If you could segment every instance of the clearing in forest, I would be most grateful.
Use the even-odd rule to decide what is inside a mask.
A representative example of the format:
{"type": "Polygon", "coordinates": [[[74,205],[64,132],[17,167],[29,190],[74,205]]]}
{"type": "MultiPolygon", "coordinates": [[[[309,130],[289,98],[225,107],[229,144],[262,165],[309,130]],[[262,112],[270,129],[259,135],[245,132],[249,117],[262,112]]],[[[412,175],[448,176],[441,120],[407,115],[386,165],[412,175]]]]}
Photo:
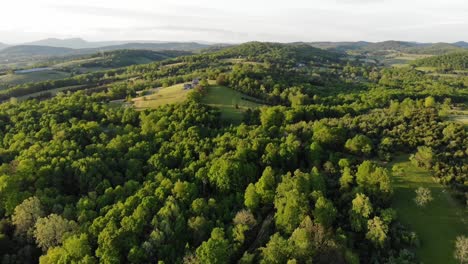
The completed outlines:
{"type": "Polygon", "coordinates": [[[183,90],[183,84],[177,84],[170,87],[152,89],[150,92],[151,94],[132,99],[135,109],[140,110],[149,109],[153,109],[163,105],[170,104],[179,103],[185,101],[189,92],[192,90],[183,90]]]}
{"type": "Polygon", "coordinates": [[[420,247],[416,249],[416,253],[422,262],[426,264],[438,264],[442,263],[446,264],[457,263],[453,256],[456,236],[468,234],[468,211],[457,201],[452,198],[448,189],[433,180],[429,171],[415,166],[409,161],[407,155],[397,156],[395,161],[387,165],[390,170],[395,163],[403,168],[404,172],[402,175],[394,175],[393,179],[394,193],[393,206],[397,211],[399,220],[409,228],[417,233],[420,243],[420,247]],[[429,188],[432,194],[433,200],[424,207],[418,207],[414,201],[415,196],[415,190],[419,187],[429,188]]]}
{"type": "Polygon", "coordinates": [[[209,86],[206,93],[202,99],[202,103],[215,107],[219,108],[221,112],[221,116],[225,119],[233,121],[238,122],[242,121],[242,115],[248,108],[253,109],[262,106],[259,100],[249,96],[243,94],[230,88],[222,86],[209,86]]]}
{"type": "MultiPolygon", "coordinates": [[[[248,108],[253,109],[263,105],[260,100],[254,98],[243,94],[228,87],[212,85],[206,88],[206,92],[201,101],[203,103],[220,109],[222,118],[230,121],[237,122],[242,121],[242,115],[248,108]]],[[[157,88],[149,91],[150,94],[132,99],[135,109],[140,110],[149,109],[153,109],[163,105],[169,104],[180,103],[186,100],[187,96],[192,90],[183,90],[183,84],[178,84],[164,88],[157,88]]]]}

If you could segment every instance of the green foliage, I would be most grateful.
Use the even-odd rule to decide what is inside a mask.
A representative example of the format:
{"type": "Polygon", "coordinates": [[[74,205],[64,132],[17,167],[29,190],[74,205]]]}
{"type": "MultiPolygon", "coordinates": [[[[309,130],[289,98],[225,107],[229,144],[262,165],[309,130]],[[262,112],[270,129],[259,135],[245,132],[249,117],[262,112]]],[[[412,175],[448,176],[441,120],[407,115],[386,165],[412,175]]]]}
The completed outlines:
{"type": "Polygon", "coordinates": [[[376,165],[370,161],[364,161],[360,166],[359,164],[356,174],[356,180],[358,187],[362,189],[367,195],[370,195],[376,198],[379,197],[379,200],[386,201],[392,196],[393,190],[390,177],[388,171],[384,168],[380,167],[376,165]]]}
{"type": "Polygon", "coordinates": [[[351,152],[357,154],[369,155],[372,151],[373,150],[373,146],[372,142],[369,138],[364,135],[357,135],[351,139],[348,139],[345,144],[345,148],[349,150],[351,152]]]}
{"type": "Polygon", "coordinates": [[[89,264],[98,263],[93,255],[92,249],[88,241],[88,236],[85,234],[81,234],[72,236],[66,239],[61,247],[55,247],[48,250],[46,255],[42,256],[39,261],[40,264],[65,263],[70,263],[89,264]]]}
{"type": "Polygon", "coordinates": [[[262,259],[260,263],[275,263],[279,264],[282,263],[286,263],[289,257],[289,246],[287,240],[282,237],[279,233],[275,233],[270,239],[264,248],[261,248],[262,259]]]}
{"type": "Polygon", "coordinates": [[[380,218],[376,216],[372,219],[368,220],[367,227],[368,225],[368,231],[366,234],[366,238],[370,240],[372,242],[377,246],[382,248],[387,239],[388,227],[380,218]]]}
{"type": "Polygon", "coordinates": [[[355,198],[352,201],[352,205],[350,213],[350,222],[353,229],[358,232],[366,229],[368,219],[373,211],[372,205],[369,199],[365,194],[357,193],[355,198]]]}
{"type": "Polygon", "coordinates": [[[336,208],[333,205],[333,203],[322,196],[320,196],[317,200],[315,204],[315,207],[313,211],[313,214],[316,222],[326,227],[330,227],[335,219],[337,212],[336,208]]]}
{"type": "Polygon", "coordinates": [[[447,70],[466,70],[468,67],[468,52],[464,51],[465,52],[456,52],[443,55],[430,57],[414,61],[410,64],[417,66],[423,66],[436,67],[440,69],[447,70]]]}
{"type": "Polygon", "coordinates": [[[245,192],[244,203],[246,207],[252,210],[256,210],[258,207],[260,202],[261,196],[257,193],[256,188],[254,184],[250,183],[247,188],[245,192]]]}
{"type": "Polygon", "coordinates": [[[224,233],[223,229],[216,228],[212,231],[210,239],[209,238],[207,242],[203,242],[201,246],[197,248],[196,253],[197,259],[202,263],[216,264],[219,263],[226,263],[229,261],[230,253],[229,247],[229,243],[224,237],[224,233]]]}
{"type": "Polygon", "coordinates": [[[354,181],[354,176],[353,176],[350,168],[349,167],[345,167],[339,180],[340,188],[344,190],[349,189],[354,181]]]}

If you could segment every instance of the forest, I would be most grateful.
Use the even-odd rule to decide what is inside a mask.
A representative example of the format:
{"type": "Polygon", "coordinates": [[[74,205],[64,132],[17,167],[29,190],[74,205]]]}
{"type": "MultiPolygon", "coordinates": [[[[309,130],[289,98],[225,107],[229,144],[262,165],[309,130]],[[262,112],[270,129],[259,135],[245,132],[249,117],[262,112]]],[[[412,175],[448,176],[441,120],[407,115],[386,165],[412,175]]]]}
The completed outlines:
{"type": "MultiPolygon", "coordinates": [[[[303,43],[287,44],[252,42],[193,54],[172,52],[170,57],[153,63],[127,66],[125,62],[111,60],[118,52],[106,53],[105,65],[116,68],[75,75],[65,79],[26,83],[0,90],[0,263],[9,263],[365,263],[420,263],[424,256],[417,250],[431,243],[446,243],[449,250],[439,253],[450,263],[467,263],[468,230],[465,225],[457,235],[441,241],[424,241],[401,217],[401,212],[394,202],[398,193],[394,177],[405,175],[404,167],[390,164],[403,155],[408,155],[411,166],[431,173],[431,180],[442,187],[460,210],[458,221],[466,220],[468,181],[468,141],[466,124],[451,121],[450,117],[456,109],[463,109],[468,104],[468,75],[429,74],[411,65],[407,67],[385,67],[361,61],[345,53],[319,49],[303,43]],[[226,121],[216,105],[207,105],[203,99],[212,85],[231,88],[262,106],[243,109],[241,122],[226,121]],[[201,80],[183,102],[141,110],[131,107],[131,101],[142,93],[192,81],[196,78],[201,80]],[[22,100],[16,98],[39,92],[44,94],[22,100]],[[123,100],[129,104],[115,104],[114,100],[123,100]]],[[[414,65],[466,70],[467,60],[466,53],[455,53],[416,61],[414,65]]],[[[432,199],[442,199],[421,188],[408,203],[428,211],[432,199]]],[[[120,51],[126,55],[164,56],[153,52],[120,51]]]]}

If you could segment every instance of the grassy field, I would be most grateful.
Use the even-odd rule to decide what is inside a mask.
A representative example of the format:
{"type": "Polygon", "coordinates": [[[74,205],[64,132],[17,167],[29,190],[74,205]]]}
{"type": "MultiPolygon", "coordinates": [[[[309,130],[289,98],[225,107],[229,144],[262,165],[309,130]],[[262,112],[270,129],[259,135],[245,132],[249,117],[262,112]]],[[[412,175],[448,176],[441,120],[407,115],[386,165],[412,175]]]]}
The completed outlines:
{"type": "Polygon", "coordinates": [[[0,88],[7,85],[17,85],[26,83],[31,82],[38,82],[42,81],[51,80],[63,79],[69,77],[70,75],[69,73],[53,70],[46,70],[48,71],[35,72],[20,74],[9,74],[0,76],[0,88]]]}
{"type": "Polygon", "coordinates": [[[432,55],[418,54],[412,54],[406,53],[396,52],[383,57],[382,62],[386,65],[388,65],[396,67],[401,67],[414,60],[429,57],[432,55]]]}
{"type": "Polygon", "coordinates": [[[426,264],[437,264],[442,263],[446,264],[457,263],[453,256],[455,238],[459,235],[468,235],[468,212],[466,208],[461,205],[450,196],[449,191],[439,184],[434,182],[429,171],[416,167],[409,162],[407,155],[401,155],[393,162],[387,165],[390,170],[394,164],[398,164],[404,168],[404,174],[400,176],[393,176],[394,190],[395,188],[393,207],[397,209],[399,220],[408,227],[416,232],[420,240],[421,244],[416,252],[421,261],[426,264]],[[418,207],[413,200],[415,196],[415,190],[419,187],[425,187],[430,189],[434,200],[423,208],[418,207]]]}
{"type": "Polygon", "coordinates": [[[212,106],[217,107],[221,110],[221,114],[223,118],[236,122],[240,122],[242,119],[242,113],[249,108],[256,108],[263,105],[247,100],[242,99],[244,98],[248,98],[252,100],[257,100],[251,97],[245,95],[230,88],[222,86],[211,86],[207,88],[207,93],[202,100],[202,103],[212,106]]]}
{"type": "MultiPolygon", "coordinates": [[[[207,91],[201,102],[214,107],[218,107],[221,111],[222,117],[230,121],[238,122],[242,120],[242,113],[249,108],[255,108],[261,106],[261,104],[247,100],[242,99],[244,98],[248,98],[252,100],[257,100],[227,87],[213,85],[208,87],[207,86],[207,91]]],[[[183,83],[165,88],[157,88],[152,90],[152,94],[132,99],[133,104],[136,110],[153,109],[163,105],[184,102],[188,94],[193,91],[183,89],[183,83]]],[[[213,84],[213,80],[209,83],[213,84]]]]}
{"type": "Polygon", "coordinates": [[[162,105],[177,103],[183,102],[187,97],[188,93],[192,90],[183,90],[183,84],[179,84],[164,88],[157,88],[153,90],[153,94],[140,97],[133,99],[132,100],[134,104],[135,109],[139,110],[150,109],[158,107],[162,105]]]}
{"type": "Polygon", "coordinates": [[[467,129],[468,127],[468,110],[466,110],[468,105],[468,103],[465,103],[464,105],[456,109],[450,110],[448,114],[447,119],[454,122],[458,122],[464,124],[467,129]]]}

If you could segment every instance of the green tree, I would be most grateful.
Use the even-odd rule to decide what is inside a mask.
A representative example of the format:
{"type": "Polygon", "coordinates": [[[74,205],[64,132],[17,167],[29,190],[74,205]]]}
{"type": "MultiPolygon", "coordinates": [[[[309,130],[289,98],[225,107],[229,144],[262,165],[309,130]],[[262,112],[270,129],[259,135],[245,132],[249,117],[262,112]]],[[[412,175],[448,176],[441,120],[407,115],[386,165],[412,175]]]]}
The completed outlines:
{"type": "Polygon", "coordinates": [[[246,189],[245,191],[244,198],[244,203],[246,207],[252,210],[256,210],[258,208],[260,201],[260,195],[257,193],[255,185],[252,183],[250,183],[246,189]]]}
{"type": "Polygon", "coordinates": [[[357,154],[361,154],[368,155],[372,152],[373,146],[371,139],[370,139],[364,135],[357,135],[351,139],[348,139],[345,144],[345,148],[349,150],[351,152],[357,154]]]}
{"type": "Polygon", "coordinates": [[[260,116],[260,120],[263,127],[268,128],[272,126],[276,126],[278,127],[282,125],[284,121],[285,118],[284,113],[284,109],[281,107],[264,107],[262,108],[261,109],[260,116]]]}
{"type": "Polygon", "coordinates": [[[349,167],[345,167],[343,170],[342,175],[339,180],[340,186],[341,189],[346,190],[350,188],[353,183],[354,179],[354,178],[349,167]]]}
{"type": "Polygon", "coordinates": [[[429,169],[432,167],[433,160],[434,156],[433,151],[430,147],[426,146],[421,146],[417,148],[417,152],[410,159],[418,166],[420,166],[429,169]]]}
{"type": "Polygon", "coordinates": [[[434,98],[435,97],[430,96],[428,97],[426,97],[424,102],[424,106],[427,108],[434,108],[436,106],[436,102],[434,98]]]}
{"type": "Polygon", "coordinates": [[[369,199],[365,194],[357,193],[355,198],[352,201],[352,207],[349,214],[350,218],[351,227],[356,231],[361,231],[365,229],[368,220],[373,210],[372,205],[369,199]]]}
{"type": "Polygon", "coordinates": [[[372,219],[368,220],[367,227],[368,225],[368,231],[366,234],[366,238],[372,242],[377,246],[382,248],[387,239],[388,227],[378,216],[376,216],[372,219]]]}
{"type": "Polygon", "coordinates": [[[358,185],[366,194],[371,195],[373,199],[379,199],[384,201],[388,200],[393,192],[390,177],[388,171],[384,168],[377,166],[370,161],[364,161],[360,166],[359,164],[356,174],[356,181],[358,185]]]}
{"type": "Polygon", "coordinates": [[[315,207],[313,211],[313,214],[317,223],[319,223],[326,227],[330,227],[335,219],[337,212],[336,208],[334,207],[332,202],[321,195],[317,200],[315,204],[315,207]]]}
{"type": "Polygon", "coordinates": [[[276,186],[276,182],[274,170],[269,166],[267,167],[266,167],[257,183],[255,184],[255,188],[257,192],[261,199],[262,203],[266,205],[268,204],[272,204],[274,199],[275,192],[276,186]]]}
{"type": "Polygon", "coordinates": [[[270,263],[275,264],[279,264],[286,263],[289,258],[290,253],[290,249],[287,240],[282,237],[279,233],[275,233],[270,239],[266,246],[260,249],[262,258],[260,263],[264,264],[268,264],[270,263]]]}
{"type": "Polygon", "coordinates": [[[215,264],[221,264],[229,262],[230,254],[229,244],[228,240],[224,238],[224,232],[222,228],[216,228],[212,231],[210,239],[202,243],[196,250],[196,254],[197,258],[200,263],[215,264]]]}
{"type": "Polygon", "coordinates": [[[66,239],[61,247],[54,247],[48,250],[46,255],[40,257],[39,264],[71,263],[84,264],[93,264],[98,262],[93,255],[92,249],[88,241],[88,236],[85,234],[81,234],[72,236],[66,239]]]}

